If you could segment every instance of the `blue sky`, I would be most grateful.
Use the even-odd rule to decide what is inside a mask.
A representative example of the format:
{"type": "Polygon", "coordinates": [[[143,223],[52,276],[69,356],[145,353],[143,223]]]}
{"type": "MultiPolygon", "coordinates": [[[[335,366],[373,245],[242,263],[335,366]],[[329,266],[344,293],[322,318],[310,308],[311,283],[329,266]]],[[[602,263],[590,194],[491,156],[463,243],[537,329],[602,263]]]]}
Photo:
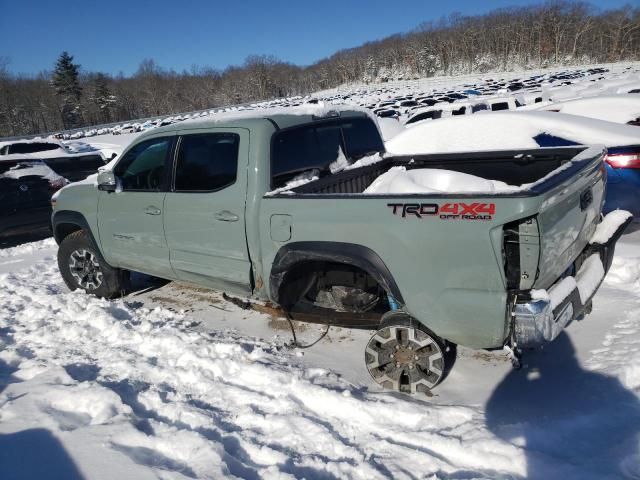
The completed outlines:
{"type": "MultiPolygon", "coordinates": [[[[489,11],[495,8],[540,3],[527,0],[455,0],[447,2],[433,2],[425,0],[330,0],[312,1],[254,0],[218,1],[212,0],[98,1],[58,0],[54,2],[41,0],[3,0],[0,18],[0,57],[9,57],[9,71],[30,74],[51,69],[58,55],[64,50],[69,51],[84,70],[132,74],[143,59],[152,58],[163,67],[177,70],[188,69],[193,65],[210,66],[221,69],[242,63],[248,54],[272,54],[285,61],[305,65],[330,55],[340,49],[352,47],[396,33],[411,30],[424,21],[435,20],[454,11],[470,15],[489,11]]],[[[601,9],[620,7],[630,0],[598,0],[590,2],[601,9]]]]}

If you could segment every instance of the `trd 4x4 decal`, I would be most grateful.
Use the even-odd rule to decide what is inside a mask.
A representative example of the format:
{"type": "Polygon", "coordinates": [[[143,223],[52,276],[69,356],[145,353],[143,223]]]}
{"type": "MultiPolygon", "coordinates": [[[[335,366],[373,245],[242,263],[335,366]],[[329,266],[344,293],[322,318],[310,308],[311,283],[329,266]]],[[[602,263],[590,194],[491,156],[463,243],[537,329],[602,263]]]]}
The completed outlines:
{"type": "Polygon", "coordinates": [[[459,203],[445,203],[441,205],[433,203],[391,203],[386,205],[392,209],[392,214],[402,216],[403,218],[412,217],[422,218],[435,216],[444,220],[491,220],[495,214],[496,208],[495,203],[479,203],[481,202],[467,203],[461,202],[459,203]]]}

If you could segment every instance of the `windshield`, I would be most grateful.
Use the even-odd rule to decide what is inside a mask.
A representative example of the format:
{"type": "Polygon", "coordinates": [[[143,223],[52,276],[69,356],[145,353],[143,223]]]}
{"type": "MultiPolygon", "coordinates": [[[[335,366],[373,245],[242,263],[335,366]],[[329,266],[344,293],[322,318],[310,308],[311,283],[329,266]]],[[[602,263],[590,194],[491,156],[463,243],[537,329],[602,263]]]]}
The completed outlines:
{"type": "Polygon", "coordinates": [[[384,150],[384,146],[375,123],[370,118],[352,118],[311,124],[284,130],[275,134],[272,146],[271,168],[272,182],[272,188],[280,188],[297,175],[304,172],[315,170],[321,175],[329,173],[329,166],[338,159],[340,152],[344,152],[346,159],[350,163],[363,157],[384,150]]]}

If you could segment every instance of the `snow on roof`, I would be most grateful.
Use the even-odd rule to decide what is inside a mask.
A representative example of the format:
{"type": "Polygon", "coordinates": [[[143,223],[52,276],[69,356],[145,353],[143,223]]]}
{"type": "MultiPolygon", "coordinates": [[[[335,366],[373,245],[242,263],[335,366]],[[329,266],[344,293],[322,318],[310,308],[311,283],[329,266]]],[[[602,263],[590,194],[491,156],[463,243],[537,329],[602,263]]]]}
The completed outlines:
{"type": "Polygon", "coordinates": [[[44,138],[38,135],[37,137],[26,139],[3,141],[0,142],[0,148],[6,146],[4,145],[19,144],[41,143],[48,144],[54,144],[63,149],[61,142],[55,139],[48,138],[44,138]]]}
{"type": "Polygon", "coordinates": [[[541,108],[541,110],[557,110],[562,113],[576,115],[619,123],[627,123],[640,117],[640,95],[634,94],[620,94],[582,98],[559,103],[552,103],[541,108]]]}
{"type": "Polygon", "coordinates": [[[323,102],[316,104],[305,104],[300,106],[290,107],[273,107],[256,109],[238,110],[219,113],[215,115],[207,117],[190,119],[181,123],[181,126],[196,127],[200,124],[203,125],[241,120],[269,118],[276,117],[311,116],[323,117],[330,116],[331,112],[361,112],[369,116],[373,116],[371,112],[364,108],[352,105],[336,104],[331,104],[323,102]]]}
{"type": "Polygon", "coordinates": [[[34,143],[39,144],[55,145],[57,148],[52,150],[48,150],[30,153],[20,153],[0,155],[0,161],[5,160],[11,160],[32,159],[36,160],[66,157],[72,157],[85,155],[88,153],[97,153],[98,149],[89,143],[76,141],[64,142],[49,138],[45,139],[38,137],[33,139],[29,139],[0,142],[0,148],[6,145],[19,144],[30,144],[34,143]]]}
{"type": "Polygon", "coordinates": [[[552,112],[534,111],[522,112],[504,111],[496,112],[477,113],[473,115],[451,117],[433,121],[424,121],[415,123],[386,143],[386,149],[390,154],[403,155],[429,153],[538,148],[535,138],[538,134],[546,133],[581,144],[601,144],[609,147],[636,144],[640,143],[640,128],[578,116],[552,112]]]}

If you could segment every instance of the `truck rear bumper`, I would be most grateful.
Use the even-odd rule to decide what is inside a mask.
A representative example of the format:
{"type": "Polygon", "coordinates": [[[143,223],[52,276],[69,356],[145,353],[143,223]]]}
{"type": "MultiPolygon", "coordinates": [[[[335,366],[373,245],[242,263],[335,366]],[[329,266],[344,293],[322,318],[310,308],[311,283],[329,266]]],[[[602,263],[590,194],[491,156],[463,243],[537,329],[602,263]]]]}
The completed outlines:
{"type": "Polygon", "coordinates": [[[576,274],[565,277],[557,282],[548,290],[531,290],[523,302],[518,301],[524,294],[514,294],[512,313],[514,340],[518,348],[536,348],[554,340],[574,319],[580,318],[590,310],[592,299],[602,282],[611,265],[617,241],[633,218],[628,212],[615,211],[608,214],[598,227],[590,243],[581,253],[574,263],[576,274]]]}

